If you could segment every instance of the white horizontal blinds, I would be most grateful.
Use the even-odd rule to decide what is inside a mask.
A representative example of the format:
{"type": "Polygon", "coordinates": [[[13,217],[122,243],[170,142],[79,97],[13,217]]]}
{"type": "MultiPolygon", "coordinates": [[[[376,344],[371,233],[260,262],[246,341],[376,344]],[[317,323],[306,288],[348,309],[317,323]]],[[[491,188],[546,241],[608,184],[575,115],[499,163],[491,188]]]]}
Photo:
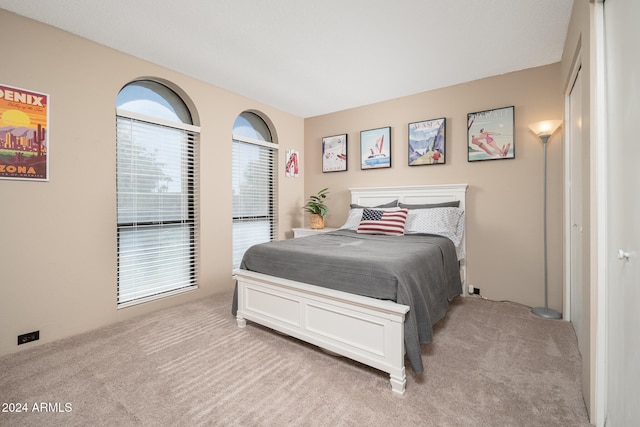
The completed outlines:
{"type": "Polygon", "coordinates": [[[123,304],[196,286],[199,239],[198,220],[198,133],[190,130],[118,115],[117,120],[117,206],[118,228],[118,303],[123,304]]]}
{"type": "Polygon", "coordinates": [[[277,195],[277,182],[276,178],[278,145],[273,143],[270,129],[264,120],[255,113],[245,111],[236,118],[233,127],[232,168],[233,216],[233,245],[232,264],[233,271],[239,267],[245,251],[254,244],[268,242],[277,238],[277,209],[276,205],[277,195]]]}
{"type": "Polygon", "coordinates": [[[277,152],[270,144],[264,145],[234,139],[232,151],[233,197],[233,269],[238,269],[244,253],[251,245],[276,240],[277,209],[275,205],[276,183],[274,171],[276,170],[277,152]]]}

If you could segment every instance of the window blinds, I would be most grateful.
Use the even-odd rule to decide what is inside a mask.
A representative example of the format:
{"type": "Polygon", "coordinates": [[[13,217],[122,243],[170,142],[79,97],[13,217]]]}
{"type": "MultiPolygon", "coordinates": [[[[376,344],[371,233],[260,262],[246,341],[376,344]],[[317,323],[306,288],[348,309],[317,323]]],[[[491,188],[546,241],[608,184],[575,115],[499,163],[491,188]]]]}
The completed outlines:
{"type": "Polygon", "coordinates": [[[187,290],[196,286],[199,253],[198,188],[198,133],[193,126],[175,124],[170,126],[124,116],[119,110],[117,118],[117,160],[116,164],[117,188],[118,283],[117,298],[119,306],[139,302],[172,292],[187,290]]]}
{"type": "Polygon", "coordinates": [[[232,153],[233,227],[233,270],[237,269],[240,265],[244,253],[251,245],[275,240],[277,236],[276,181],[275,171],[277,167],[277,145],[272,143],[251,140],[234,135],[232,153]]]}

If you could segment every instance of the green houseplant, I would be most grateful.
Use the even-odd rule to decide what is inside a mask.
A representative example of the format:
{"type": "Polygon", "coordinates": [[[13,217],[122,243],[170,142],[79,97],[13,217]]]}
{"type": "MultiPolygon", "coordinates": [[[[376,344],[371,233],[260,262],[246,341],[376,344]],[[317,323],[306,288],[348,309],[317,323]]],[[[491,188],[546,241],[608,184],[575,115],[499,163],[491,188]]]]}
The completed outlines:
{"type": "Polygon", "coordinates": [[[324,188],[316,194],[309,197],[306,203],[303,207],[304,210],[310,214],[310,225],[312,229],[320,229],[324,228],[325,218],[329,210],[324,201],[326,199],[328,192],[328,188],[324,188]]]}

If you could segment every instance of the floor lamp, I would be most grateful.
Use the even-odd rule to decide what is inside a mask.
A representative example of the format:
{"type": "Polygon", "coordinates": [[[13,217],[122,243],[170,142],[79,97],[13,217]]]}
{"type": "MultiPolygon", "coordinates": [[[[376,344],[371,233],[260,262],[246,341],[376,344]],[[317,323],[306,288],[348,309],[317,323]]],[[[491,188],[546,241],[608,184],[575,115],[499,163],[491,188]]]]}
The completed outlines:
{"type": "Polygon", "coordinates": [[[544,240],[544,303],[544,307],[537,307],[532,309],[532,313],[543,318],[554,319],[559,319],[562,317],[560,313],[554,310],[548,308],[548,285],[547,262],[547,142],[561,124],[562,120],[547,120],[530,124],[529,127],[532,132],[536,134],[543,144],[544,167],[543,178],[544,185],[543,206],[544,240]]]}

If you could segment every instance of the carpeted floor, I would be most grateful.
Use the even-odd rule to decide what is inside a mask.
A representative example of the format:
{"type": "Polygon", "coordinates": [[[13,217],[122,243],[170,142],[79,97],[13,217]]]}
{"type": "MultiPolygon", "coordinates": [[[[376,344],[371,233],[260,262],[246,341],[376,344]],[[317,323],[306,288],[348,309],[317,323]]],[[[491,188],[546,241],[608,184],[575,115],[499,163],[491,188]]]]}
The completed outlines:
{"type": "Polygon", "coordinates": [[[581,361],[573,328],[566,322],[536,318],[526,307],[471,298],[455,299],[446,318],[436,325],[434,343],[422,346],[426,373],[417,377],[407,364],[408,376],[406,394],[399,396],[391,392],[388,375],[344,358],[334,357],[314,347],[249,323],[246,329],[239,329],[230,313],[231,297],[230,293],[173,308],[0,358],[0,426],[181,426],[206,425],[277,426],[288,425],[331,426],[589,426],[581,391],[580,376],[581,361]],[[3,412],[18,407],[27,411],[19,413],[3,412]]]}

